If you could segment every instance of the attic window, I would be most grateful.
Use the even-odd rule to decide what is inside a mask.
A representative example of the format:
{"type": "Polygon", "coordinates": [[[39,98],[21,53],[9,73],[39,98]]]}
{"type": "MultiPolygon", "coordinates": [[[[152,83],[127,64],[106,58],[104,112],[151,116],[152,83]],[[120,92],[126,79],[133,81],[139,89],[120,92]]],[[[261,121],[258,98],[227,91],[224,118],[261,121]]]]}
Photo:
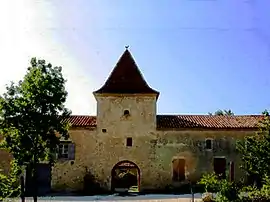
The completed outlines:
{"type": "Polygon", "coordinates": [[[129,110],[124,110],[124,115],[127,116],[130,114],[129,110]]]}

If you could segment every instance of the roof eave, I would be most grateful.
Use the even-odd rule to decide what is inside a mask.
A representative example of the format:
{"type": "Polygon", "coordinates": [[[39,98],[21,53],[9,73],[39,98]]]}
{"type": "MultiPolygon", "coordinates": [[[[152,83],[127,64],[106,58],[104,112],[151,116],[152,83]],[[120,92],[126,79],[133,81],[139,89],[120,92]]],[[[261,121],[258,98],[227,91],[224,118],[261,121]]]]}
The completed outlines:
{"type": "Polygon", "coordinates": [[[153,89],[153,93],[119,93],[105,92],[101,92],[103,91],[99,89],[99,90],[93,92],[93,94],[95,97],[98,96],[104,96],[102,97],[109,96],[116,96],[120,97],[125,96],[148,96],[146,95],[151,96],[156,96],[156,98],[157,100],[160,94],[158,91],[154,91],[153,89]]]}

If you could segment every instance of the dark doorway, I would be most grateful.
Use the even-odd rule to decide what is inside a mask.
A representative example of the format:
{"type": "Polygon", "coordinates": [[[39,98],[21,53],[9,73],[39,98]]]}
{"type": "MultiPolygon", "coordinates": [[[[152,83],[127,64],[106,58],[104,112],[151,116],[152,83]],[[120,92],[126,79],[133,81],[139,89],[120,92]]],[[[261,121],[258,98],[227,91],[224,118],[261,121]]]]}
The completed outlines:
{"type": "Polygon", "coordinates": [[[138,191],[139,191],[140,179],[140,171],[138,167],[135,163],[128,161],[121,161],[114,166],[111,172],[111,178],[112,176],[111,183],[111,188],[113,192],[117,192],[128,191],[132,188],[138,191]]]}
{"type": "Polygon", "coordinates": [[[226,158],[220,157],[215,157],[214,160],[214,172],[218,175],[219,179],[225,179],[226,177],[226,158]]]}
{"type": "MultiPolygon", "coordinates": [[[[50,193],[51,189],[51,167],[49,164],[41,163],[37,165],[37,195],[40,196],[44,196],[50,193]]],[[[34,182],[33,178],[31,174],[31,170],[30,169],[26,169],[25,191],[26,196],[33,196],[34,192],[34,182]]]]}

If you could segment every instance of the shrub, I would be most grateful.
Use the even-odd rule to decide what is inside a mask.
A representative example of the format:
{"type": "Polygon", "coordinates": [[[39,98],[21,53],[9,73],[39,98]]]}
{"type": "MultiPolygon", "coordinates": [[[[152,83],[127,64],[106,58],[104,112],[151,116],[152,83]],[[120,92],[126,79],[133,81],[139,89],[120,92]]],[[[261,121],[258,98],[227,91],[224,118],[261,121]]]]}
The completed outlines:
{"type": "Polygon", "coordinates": [[[11,169],[9,174],[7,175],[1,174],[0,172],[0,201],[6,198],[11,197],[15,197],[19,196],[20,192],[20,184],[18,179],[19,173],[20,175],[20,170],[17,165],[13,162],[11,162],[11,169]]]}
{"type": "Polygon", "coordinates": [[[213,173],[211,174],[207,174],[203,175],[201,179],[198,183],[199,185],[203,185],[205,189],[205,192],[214,192],[214,193],[218,191],[219,189],[219,181],[217,176],[213,173]]]}
{"type": "Polygon", "coordinates": [[[260,190],[254,187],[250,188],[251,187],[246,187],[248,188],[244,189],[248,191],[248,195],[241,198],[245,202],[253,201],[251,202],[270,202],[270,178],[266,176],[265,176],[263,180],[263,185],[261,189],[260,190]]]}
{"type": "Polygon", "coordinates": [[[224,179],[219,182],[219,190],[217,194],[217,198],[216,201],[224,202],[226,201],[230,202],[233,201],[237,201],[239,198],[239,191],[240,191],[236,184],[233,182],[229,182],[229,181],[224,179]]]}
{"type": "Polygon", "coordinates": [[[213,174],[208,174],[204,175],[198,183],[199,184],[204,185],[206,193],[207,192],[217,193],[216,194],[216,198],[214,199],[213,195],[209,193],[204,195],[203,200],[204,201],[210,201],[225,202],[229,202],[238,201],[239,199],[239,191],[240,191],[236,183],[230,182],[229,181],[225,179],[219,180],[217,175],[213,174]]]}

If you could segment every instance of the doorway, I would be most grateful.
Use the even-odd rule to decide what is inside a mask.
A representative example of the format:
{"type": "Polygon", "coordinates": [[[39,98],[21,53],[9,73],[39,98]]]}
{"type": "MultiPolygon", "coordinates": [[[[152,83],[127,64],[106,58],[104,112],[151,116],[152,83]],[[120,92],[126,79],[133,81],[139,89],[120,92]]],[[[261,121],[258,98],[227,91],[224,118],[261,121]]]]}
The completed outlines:
{"type": "Polygon", "coordinates": [[[114,166],[111,172],[111,178],[112,176],[111,183],[111,188],[113,192],[123,192],[130,191],[139,192],[140,188],[140,170],[138,166],[134,163],[130,161],[120,161],[114,166]]]}
{"type": "Polygon", "coordinates": [[[215,157],[214,160],[214,171],[220,180],[221,179],[226,179],[226,158],[222,157],[215,157]]]}

